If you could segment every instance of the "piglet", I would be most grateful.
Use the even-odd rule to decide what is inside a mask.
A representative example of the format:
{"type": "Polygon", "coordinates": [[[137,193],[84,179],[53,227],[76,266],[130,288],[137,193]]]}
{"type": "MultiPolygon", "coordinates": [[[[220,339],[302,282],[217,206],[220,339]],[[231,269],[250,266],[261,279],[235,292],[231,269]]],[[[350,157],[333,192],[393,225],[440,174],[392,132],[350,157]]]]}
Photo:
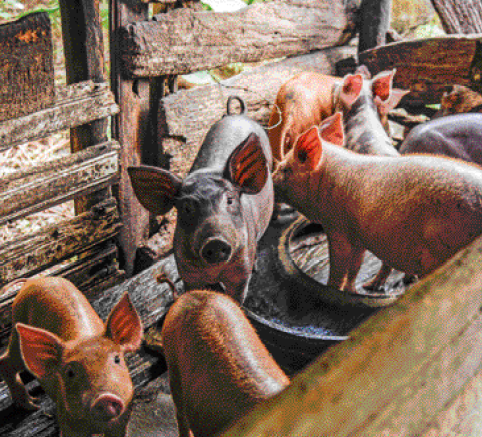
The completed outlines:
{"type": "Polygon", "coordinates": [[[230,296],[207,290],[194,290],[179,297],[168,312],[162,330],[163,347],[168,367],[172,395],[175,404],[180,437],[190,437],[190,431],[197,437],[206,437],[216,435],[229,424],[243,416],[260,401],[274,396],[289,384],[289,379],[279,367],[260,340],[254,329],[237,303],[230,296]]]}
{"type": "Polygon", "coordinates": [[[329,242],[330,266],[328,285],[351,292],[355,292],[354,282],[360,268],[365,250],[369,250],[389,266],[412,275],[424,276],[438,267],[482,232],[482,168],[457,160],[426,155],[393,157],[374,156],[358,154],[329,143],[343,134],[341,114],[337,113],[322,124],[320,128],[312,127],[299,137],[294,147],[276,169],[273,178],[276,192],[284,201],[298,209],[309,219],[322,224],[329,242]]]}
{"type": "Polygon", "coordinates": [[[441,108],[433,117],[437,118],[454,114],[474,112],[482,112],[482,94],[462,85],[448,86],[441,99],[441,108]]]}
{"type": "Polygon", "coordinates": [[[56,402],[57,419],[62,437],[84,437],[100,434],[110,437],[124,437],[134,391],[132,382],[124,358],[124,353],[137,350],[140,346],[143,332],[140,318],[126,293],[113,309],[104,324],[83,294],[68,280],[55,277],[45,277],[26,280],[14,300],[12,318],[14,328],[6,351],[0,358],[0,374],[9,387],[15,404],[28,409],[38,408],[20,379],[19,372],[27,369],[36,377],[47,394],[56,402]]]}
{"type": "Polygon", "coordinates": [[[188,175],[183,179],[166,169],[147,166],[132,167],[128,169],[134,191],[141,204],[155,215],[164,215],[173,207],[177,208],[178,216],[173,240],[175,258],[179,272],[187,290],[220,284],[224,287],[225,292],[242,304],[245,298],[255,262],[257,242],[264,233],[272,216],[274,197],[271,175],[272,157],[268,138],[261,125],[247,117],[244,102],[236,97],[241,103],[243,114],[230,115],[230,99],[228,103],[228,114],[210,128],[188,175]]]}
{"type": "Polygon", "coordinates": [[[346,134],[346,148],[362,153],[394,156],[398,154],[388,135],[388,112],[395,107],[408,91],[392,88],[394,71],[384,71],[372,78],[366,66],[360,66],[355,73],[347,75],[343,78],[311,72],[299,73],[281,86],[270,116],[268,133],[273,155],[276,160],[281,160],[293,146],[298,136],[312,126],[316,125],[339,110],[343,111],[346,134]]]}

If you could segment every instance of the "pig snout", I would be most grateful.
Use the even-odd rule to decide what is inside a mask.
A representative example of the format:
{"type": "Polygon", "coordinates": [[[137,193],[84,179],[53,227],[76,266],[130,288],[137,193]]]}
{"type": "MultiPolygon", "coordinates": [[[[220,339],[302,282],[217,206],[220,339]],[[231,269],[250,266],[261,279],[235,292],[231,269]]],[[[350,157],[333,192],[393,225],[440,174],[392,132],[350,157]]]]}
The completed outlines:
{"type": "Polygon", "coordinates": [[[218,238],[211,238],[205,242],[201,249],[201,256],[206,262],[210,264],[214,264],[221,263],[229,261],[232,251],[230,244],[222,239],[218,238]]]}
{"type": "Polygon", "coordinates": [[[91,409],[93,415],[96,419],[104,422],[108,422],[117,418],[121,416],[125,409],[125,405],[123,401],[117,396],[113,394],[109,393],[105,393],[96,398],[92,404],[91,409]]]}

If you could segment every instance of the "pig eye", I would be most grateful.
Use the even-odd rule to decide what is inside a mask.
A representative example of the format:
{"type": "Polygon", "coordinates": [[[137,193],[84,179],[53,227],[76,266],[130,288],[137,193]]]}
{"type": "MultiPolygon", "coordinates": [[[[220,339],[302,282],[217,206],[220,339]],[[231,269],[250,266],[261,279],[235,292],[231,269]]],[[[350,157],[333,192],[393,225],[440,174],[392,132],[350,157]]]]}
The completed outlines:
{"type": "Polygon", "coordinates": [[[188,201],[183,202],[182,207],[182,214],[185,215],[190,216],[194,216],[196,212],[196,206],[193,201],[186,200],[188,201]]]}
{"type": "Polygon", "coordinates": [[[308,156],[306,152],[307,151],[300,151],[298,154],[298,159],[302,164],[306,162],[308,156]]]}
{"type": "Polygon", "coordinates": [[[76,374],[76,373],[72,367],[70,366],[66,369],[65,373],[68,379],[72,379],[75,378],[76,374]]]}
{"type": "Polygon", "coordinates": [[[116,364],[120,364],[121,363],[121,359],[119,355],[115,355],[114,359],[114,363],[116,364]]]}

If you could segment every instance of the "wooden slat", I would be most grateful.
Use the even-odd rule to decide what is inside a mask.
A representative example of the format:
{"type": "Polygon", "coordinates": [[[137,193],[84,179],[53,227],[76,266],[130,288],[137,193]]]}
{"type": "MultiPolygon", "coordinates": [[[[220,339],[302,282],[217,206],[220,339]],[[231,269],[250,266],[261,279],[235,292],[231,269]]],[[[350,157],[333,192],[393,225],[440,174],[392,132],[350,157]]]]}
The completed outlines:
{"type": "Polygon", "coordinates": [[[49,162],[6,177],[0,180],[0,225],[4,223],[47,208],[71,199],[80,194],[86,194],[110,185],[118,180],[119,166],[119,144],[115,142],[110,142],[91,147],[78,153],[49,162]]]}
{"type": "Polygon", "coordinates": [[[120,55],[123,62],[124,70],[133,77],[148,77],[173,74],[183,74],[199,70],[210,69],[234,62],[254,62],[266,59],[307,53],[311,51],[343,44],[351,37],[355,26],[352,14],[347,12],[347,8],[353,8],[354,1],[346,2],[342,0],[275,0],[270,2],[256,3],[237,12],[227,13],[217,13],[197,12],[190,9],[178,9],[165,14],[155,16],[154,20],[128,24],[119,29],[119,42],[123,49],[120,55]]]}
{"type": "Polygon", "coordinates": [[[411,102],[417,104],[439,103],[446,86],[456,84],[479,87],[482,83],[482,54],[479,47],[482,41],[482,34],[467,36],[449,36],[393,43],[380,47],[362,52],[359,56],[359,63],[367,66],[373,75],[384,70],[396,68],[397,72],[394,78],[394,85],[399,88],[410,89],[410,93],[404,98],[404,102],[411,102]]]}
{"type": "Polygon", "coordinates": [[[459,34],[482,33],[482,4],[480,0],[466,0],[462,1],[458,0],[431,0],[432,3],[441,20],[444,29],[446,33],[455,34],[459,34]]]}
{"type": "Polygon", "coordinates": [[[0,151],[25,142],[43,137],[60,130],[81,125],[97,119],[116,114],[119,110],[116,104],[107,84],[96,84],[91,81],[87,81],[74,85],[57,87],[56,92],[56,98],[53,106],[19,118],[5,121],[0,123],[0,151]]]}
{"type": "Polygon", "coordinates": [[[482,236],[460,252],[442,267],[416,285],[392,307],[381,310],[350,333],[350,339],[332,348],[307,369],[296,377],[286,390],[271,400],[264,403],[221,435],[242,437],[253,436],[309,436],[318,435],[363,437],[388,436],[406,437],[420,435],[430,427],[432,419],[449,408],[453,401],[458,398],[472,378],[482,370],[482,316],[480,312],[482,305],[482,236]]]}
{"type": "Polygon", "coordinates": [[[111,238],[117,234],[121,225],[115,201],[110,199],[93,207],[90,211],[82,214],[72,219],[66,220],[35,233],[7,244],[0,248],[0,285],[9,282],[15,278],[30,275],[40,270],[51,266],[63,260],[67,259],[111,238]]]}
{"type": "Polygon", "coordinates": [[[14,22],[0,25],[0,80],[0,121],[28,114],[47,107],[53,103],[55,94],[54,85],[53,50],[50,21],[47,13],[43,12],[28,15],[14,22]]]}

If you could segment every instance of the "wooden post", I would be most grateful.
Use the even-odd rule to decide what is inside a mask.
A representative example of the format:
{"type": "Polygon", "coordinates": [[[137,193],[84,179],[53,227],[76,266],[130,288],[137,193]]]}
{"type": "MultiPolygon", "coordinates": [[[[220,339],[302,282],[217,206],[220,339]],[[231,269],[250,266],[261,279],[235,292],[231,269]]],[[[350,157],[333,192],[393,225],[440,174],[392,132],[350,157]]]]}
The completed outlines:
{"type": "Polygon", "coordinates": [[[451,34],[461,34],[482,33],[482,6],[480,0],[467,0],[463,1],[455,0],[431,0],[432,3],[441,20],[445,32],[451,34]]]}
{"type": "MultiPolygon", "coordinates": [[[[105,82],[103,37],[102,26],[99,10],[99,0],[59,0],[61,15],[64,50],[65,55],[67,83],[70,84],[88,80],[100,83],[105,82]]],[[[104,118],[72,129],[70,133],[71,141],[71,151],[76,152],[96,144],[106,141],[107,127],[108,120],[104,118]]],[[[95,204],[109,197],[109,189],[104,189],[88,196],[76,199],[76,214],[87,211],[95,204]]]]}
{"type": "Polygon", "coordinates": [[[111,84],[116,100],[120,107],[120,113],[113,118],[112,127],[113,137],[118,140],[121,145],[121,177],[118,189],[114,193],[118,199],[123,226],[119,238],[122,265],[128,276],[132,276],[136,251],[148,234],[149,215],[145,209],[141,207],[133,192],[126,169],[132,165],[139,165],[142,161],[142,151],[146,142],[149,126],[148,120],[150,91],[149,86],[149,79],[127,79],[122,74],[121,55],[120,48],[117,44],[117,34],[120,27],[132,22],[148,19],[148,5],[136,0],[110,0],[111,70],[111,84]]]}
{"type": "Polygon", "coordinates": [[[386,41],[386,35],[389,28],[392,2],[392,0],[362,0],[360,8],[359,23],[359,42],[358,53],[362,52],[380,45],[384,45],[386,41]]]}

